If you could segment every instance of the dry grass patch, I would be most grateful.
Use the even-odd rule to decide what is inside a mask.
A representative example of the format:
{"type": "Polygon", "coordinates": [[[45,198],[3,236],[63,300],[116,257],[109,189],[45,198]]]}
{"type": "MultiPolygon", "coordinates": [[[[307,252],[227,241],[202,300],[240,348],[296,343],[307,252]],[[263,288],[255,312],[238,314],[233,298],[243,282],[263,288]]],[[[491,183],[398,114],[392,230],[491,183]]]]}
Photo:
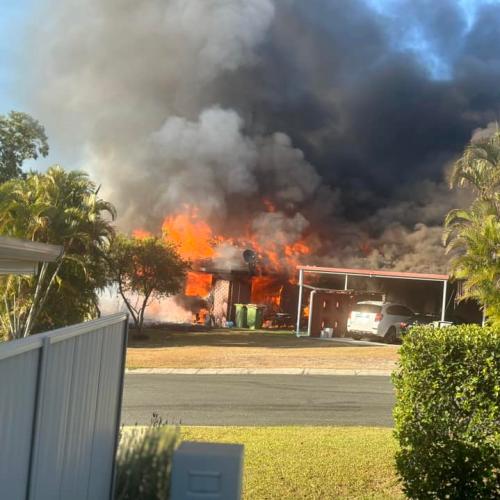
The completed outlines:
{"type": "Polygon", "coordinates": [[[127,354],[127,368],[315,368],[393,370],[399,358],[399,346],[352,346],[295,337],[291,332],[280,331],[276,332],[262,331],[213,330],[209,332],[176,332],[159,329],[150,329],[146,331],[149,339],[138,341],[131,339],[127,354]]]}

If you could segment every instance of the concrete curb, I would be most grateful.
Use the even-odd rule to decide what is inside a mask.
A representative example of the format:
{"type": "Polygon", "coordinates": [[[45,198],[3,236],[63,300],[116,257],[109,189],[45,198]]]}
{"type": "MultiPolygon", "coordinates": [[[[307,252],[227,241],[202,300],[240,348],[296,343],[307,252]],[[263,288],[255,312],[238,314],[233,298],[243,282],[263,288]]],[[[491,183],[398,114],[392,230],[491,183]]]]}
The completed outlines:
{"type": "Polygon", "coordinates": [[[137,369],[125,369],[126,375],[141,374],[169,374],[176,375],[180,374],[185,375],[336,375],[359,376],[391,376],[392,370],[375,370],[337,369],[315,368],[139,368],[137,369]]]}
{"type": "Polygon", "coordinates": [[[340,338],[334,337],[330,338],[312,337],[307,337],[311,340],[323,341],[335,343],[347,346],[357,346],[380,347],[391,347],[397,344],[390,344],[369,340],[356,340],[349,338],[340,338]]]}

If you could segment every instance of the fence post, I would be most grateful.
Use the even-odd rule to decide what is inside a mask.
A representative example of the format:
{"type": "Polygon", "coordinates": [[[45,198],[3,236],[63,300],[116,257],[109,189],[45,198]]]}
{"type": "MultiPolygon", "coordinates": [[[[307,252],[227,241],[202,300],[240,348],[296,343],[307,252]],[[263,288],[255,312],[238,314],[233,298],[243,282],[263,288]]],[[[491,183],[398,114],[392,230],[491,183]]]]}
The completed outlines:
{"type": "Polygon", "coordinates": [[[129,316],[127,313],[123,327],[123,335],[122,356],[120,381],[117,405],[117,410],[115,430],[115,439],[112,472],[112,481],[110,489],[110,500],[114,500],[114,494],[116,478],[116,458],[119,442],[121,415],[125,371],[126,353],[127,349],[128,335],[128,328],[129,316]]]}
{"type": "Polygon", "coordinates": [[[39,448],[38,439],[41,422],[42,409],[46,382],[47,363],[50,347],[50,339],[44,336],[42,343],[38,367],[38,376],[36,392],[36,400],[33,419],[30,453],[28,477],[27,491],[26,498],[32,500],[35,496],[35,492],[32,491],[32,485],[35,481],[37,472],[36,464],[38,460],[38,450],[39,448]]]}

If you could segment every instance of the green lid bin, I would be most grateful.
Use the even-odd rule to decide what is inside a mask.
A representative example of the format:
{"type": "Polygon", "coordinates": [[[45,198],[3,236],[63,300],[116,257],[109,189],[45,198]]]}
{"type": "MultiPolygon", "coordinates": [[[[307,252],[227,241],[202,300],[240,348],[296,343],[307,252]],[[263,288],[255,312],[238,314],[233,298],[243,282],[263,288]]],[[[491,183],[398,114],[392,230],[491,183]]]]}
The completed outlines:
{"type": "Polygon", "coordinates": [[[264,306],[253,304],[247,304],[247,324],[250,329],[258,329],[262,328],[263,320],[264,306]]]}
{"type": "Polygon", "coordinates": [[[247,322],[247,305],[243,304],[234,304],[235,308],[235,319],[236,327],[239,328],[246,328],[248,327],[247,322]]]}

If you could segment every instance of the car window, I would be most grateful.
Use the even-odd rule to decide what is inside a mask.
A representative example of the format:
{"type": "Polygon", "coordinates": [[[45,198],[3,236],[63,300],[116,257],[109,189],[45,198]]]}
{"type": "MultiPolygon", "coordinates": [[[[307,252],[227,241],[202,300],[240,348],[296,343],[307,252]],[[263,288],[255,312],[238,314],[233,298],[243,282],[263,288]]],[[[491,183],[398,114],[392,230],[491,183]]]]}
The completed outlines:
{"type": "Polygon", "coordinates": [[[369,304],[356,304],[353,310],[357,312],[370,313],[378,313],[381,311],[382,307],[377,305],[369,304]]]}
{"type": "Polygon", "coordinates": [[[398,305],[392,305],[394,306],[389,306],[387,309],[387,314],[391,315],[404,316],[411,316],[414,314],[411,310],[404,306],[398,305]]]}

